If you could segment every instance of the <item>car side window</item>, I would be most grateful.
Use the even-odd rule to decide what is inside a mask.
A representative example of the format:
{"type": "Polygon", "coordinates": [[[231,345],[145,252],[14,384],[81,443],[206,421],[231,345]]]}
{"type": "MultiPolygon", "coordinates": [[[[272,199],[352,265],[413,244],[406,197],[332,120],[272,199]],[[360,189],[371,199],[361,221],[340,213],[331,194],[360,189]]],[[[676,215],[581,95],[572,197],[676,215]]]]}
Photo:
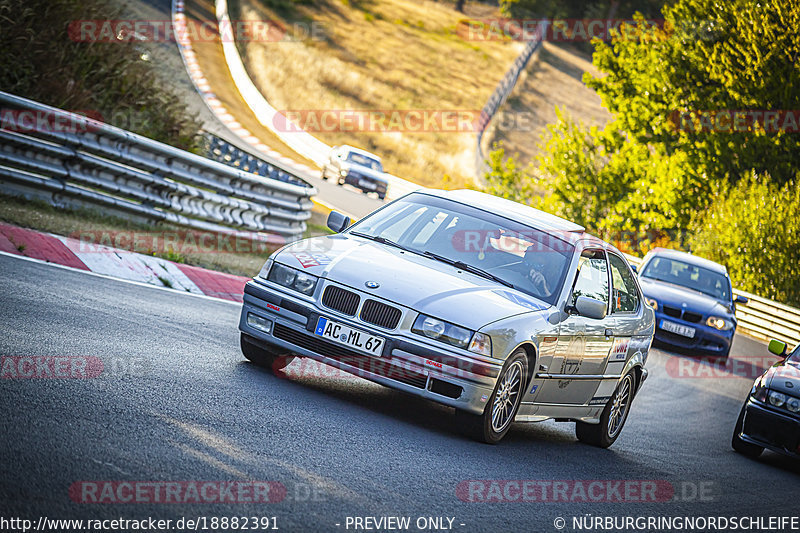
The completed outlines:
{"type": "Polygon", "coordinates": [[[585,296],[599,300],[608,303],[609,299],[609,293],[608,270],[605,254],[602,250],[585,250],[581,255],[579,261],[578,270],[570,302],[573,307],[576,301],[579,296],[585,296]]]}
{"type": "Polygon", "coordinates": [[[635,280],[634,280],[630,270],[624,260],[615,254],[609,254],[610,265],[613,285],[612,292],[612,313],[632,313],[637,311],[639,306],[639,297],[635,280]]]}

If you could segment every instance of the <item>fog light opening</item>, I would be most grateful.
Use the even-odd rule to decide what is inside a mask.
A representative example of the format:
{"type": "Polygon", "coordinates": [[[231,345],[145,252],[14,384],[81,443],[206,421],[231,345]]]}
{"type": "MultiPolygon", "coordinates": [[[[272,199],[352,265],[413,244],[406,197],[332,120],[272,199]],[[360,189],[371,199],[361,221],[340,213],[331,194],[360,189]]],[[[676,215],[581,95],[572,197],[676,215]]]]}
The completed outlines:
{"type": "Polygon", "coordinates": [[[248,312],[247,317],[247,322],[248,326],[263,332],[267,333],[271,333],[272,327],[272,321],[252,313],[248,312]]]}

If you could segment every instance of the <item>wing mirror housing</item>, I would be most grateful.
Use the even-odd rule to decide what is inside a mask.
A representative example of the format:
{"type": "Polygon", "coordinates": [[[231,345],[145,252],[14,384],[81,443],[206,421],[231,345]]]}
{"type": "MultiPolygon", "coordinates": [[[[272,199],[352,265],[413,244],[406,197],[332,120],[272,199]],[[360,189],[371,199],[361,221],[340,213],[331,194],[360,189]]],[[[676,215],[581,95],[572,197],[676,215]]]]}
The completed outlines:
{"type": "Polygon", "coordinates": [[[784,358],[786,357],[786,352],[787,346],[785,342],[775,339],[771,339],[768,345],[769,352],[784,358]]]}
{"type": "Polygon", "coordinates": [[[734,304],[746,304],[750,301],[749,300],[748,298],[741,295],[734,295],[734,296],[733,300],[734,304]]]}
{"type": "Polygon", "coordinates": [[[327,227],[333,231],[337,233],[341,232],[351,225],[351,219],[344,215],[335,211],[331,211],[327,219],[327,227]]]}
{"type": "Polygon", "coordinates": [[[607,304],[599,300],[585,296],[580,296],[576,299],[575,308],[578,314],[581,316],[593,319],[600,320],[606,316],[607,304]]]}

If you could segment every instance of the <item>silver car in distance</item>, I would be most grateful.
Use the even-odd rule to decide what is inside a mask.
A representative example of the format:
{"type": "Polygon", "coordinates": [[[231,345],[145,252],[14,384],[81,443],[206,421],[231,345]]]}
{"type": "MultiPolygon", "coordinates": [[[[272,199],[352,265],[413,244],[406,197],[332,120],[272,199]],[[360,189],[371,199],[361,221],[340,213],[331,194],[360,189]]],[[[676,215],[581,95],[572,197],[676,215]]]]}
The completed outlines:
{"type": "Polygon", "coordinates": [[[390,203],[355,223],[333,211],[327,223],[337,234],[296,242],[274,253],[254,279],[246,284],[240,324],[242,352],[249,360],[277,371],[297,356],[309,357],[386,386],[454,407],[458,425],[478,440],[494,444],[502,439],[512,423],[548,420],[575,421],[578,440],[602,447],[610,446],[621,432],[636,393],[647,376],[645,364],[654,333],[654,311],[645,303],[638,282],[624,256],[611,245],[585,233],[583,227],[529,207],[475,191],[420,190],[390,203]]]}

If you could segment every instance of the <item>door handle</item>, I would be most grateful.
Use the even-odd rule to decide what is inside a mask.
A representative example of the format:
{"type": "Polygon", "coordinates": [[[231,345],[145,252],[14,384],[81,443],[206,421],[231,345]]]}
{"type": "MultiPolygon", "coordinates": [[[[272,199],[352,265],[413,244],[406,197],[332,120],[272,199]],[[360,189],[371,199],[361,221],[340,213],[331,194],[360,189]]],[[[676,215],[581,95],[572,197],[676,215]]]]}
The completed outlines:
{"type": "Polygon", "coordinates": [[[610,328],[606,328],[605,331],[605,335],[606,337],[610,337],[613,336],[613,330],[610,328]]]}

